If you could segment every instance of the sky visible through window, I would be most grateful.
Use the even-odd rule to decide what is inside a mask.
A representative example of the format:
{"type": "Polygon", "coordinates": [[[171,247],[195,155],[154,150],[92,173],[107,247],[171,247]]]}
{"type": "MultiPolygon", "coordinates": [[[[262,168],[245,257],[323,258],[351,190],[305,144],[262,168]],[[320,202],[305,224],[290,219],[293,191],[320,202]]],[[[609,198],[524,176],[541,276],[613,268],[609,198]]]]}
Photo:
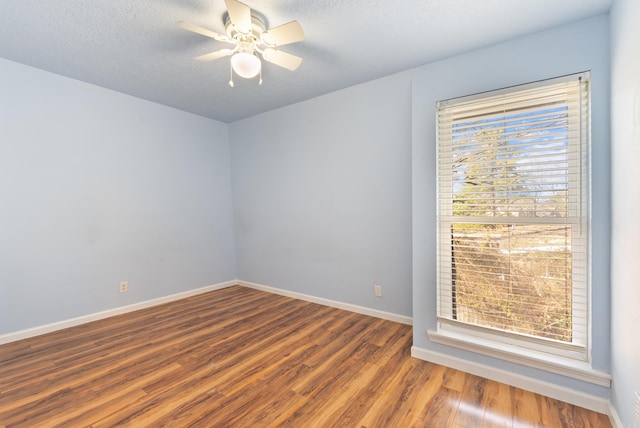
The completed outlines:
{"type": "MultiPolygon", "coordinates": [[[[558,203],[562,200],[566,201],[569,183],[567,178],[569,137],[568,108],[566,104],[558,106],[544,106],[538,109],[529,109],[506,114],[486,115],[476,119],[468,117],[456,120],[452,125],[453,187],[454,203],[471,202],[468,210],[456,210],[457,215],[488,215],[488,200],[496,207],[496,202],[505,202],[513,208],[511,215],[531,214],[534,205],[536,210],[535,215],[567,215],[560,213],[558,203]],[[544,207],[551,199],[555,202],[554,207],[544,207]],[[508,202],[512,197],[518,200],[508,202]]],[[[508,214],[493,211],[490,215],[508,214]]]]}

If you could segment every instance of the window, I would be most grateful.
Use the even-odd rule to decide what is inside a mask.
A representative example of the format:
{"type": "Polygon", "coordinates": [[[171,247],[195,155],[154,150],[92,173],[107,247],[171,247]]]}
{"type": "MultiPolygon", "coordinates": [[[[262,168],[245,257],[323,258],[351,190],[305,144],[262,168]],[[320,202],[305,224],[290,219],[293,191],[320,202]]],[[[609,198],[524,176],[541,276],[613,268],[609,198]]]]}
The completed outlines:
{"type": "Polygon", "coordinates": [[[588,301],[589,289],[588,224],[589,72],[477,95],[439,102],[437,106],[438,138],[438,332],[468,335],[485,340],[584,361],[588,360],[588,301]]]}

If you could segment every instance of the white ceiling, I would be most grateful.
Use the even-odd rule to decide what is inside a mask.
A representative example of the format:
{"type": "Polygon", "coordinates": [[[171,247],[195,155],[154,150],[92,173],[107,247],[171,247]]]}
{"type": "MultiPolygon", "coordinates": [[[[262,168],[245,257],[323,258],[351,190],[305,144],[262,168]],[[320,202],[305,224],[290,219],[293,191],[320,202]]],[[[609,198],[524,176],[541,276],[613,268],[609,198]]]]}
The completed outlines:
{"type": "Polygon", "coordinates": [[[224,0],[0,0],[0,57],[15,61],[225,122],[230,122],[463,52],[522,35],[607,12],[612,0],[250,0],[243,1],[267,19],[267,27],[274,27],[294,19],[299,21],[306,33],[306,41],[279,48],[304,58],[302,65],[294,72],[267,63],[263,70],[263,85],[237,78],[235,88],[229,87],[229,59],[225,58],[210,62],[194,61],[194,57],[229,45],[176,28],[176,21],[183,20],[223,33],[224,0]]]}

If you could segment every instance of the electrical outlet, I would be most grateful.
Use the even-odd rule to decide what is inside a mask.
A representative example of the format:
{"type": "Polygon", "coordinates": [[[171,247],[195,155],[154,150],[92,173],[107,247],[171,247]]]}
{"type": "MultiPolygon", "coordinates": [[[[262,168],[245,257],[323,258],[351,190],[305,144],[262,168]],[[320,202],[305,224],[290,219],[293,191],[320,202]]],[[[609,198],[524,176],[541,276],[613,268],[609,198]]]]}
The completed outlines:
{"type": "Polygon", "coordinates": [[[375,296],[380,297],[382,297],[382,286],[380,285],[374,285],[374,292],[375,296]]]}
{"type": "Polygon", "coordinates": [[[120,283],[120,293],[124,293],[128,291],[128,282],[126,281],[124,281],[120,283]]]}
{"type": "Polygon", "coordinates": [[[636,391],[634,395],[635,413],[636,421],[640,423],[640,392],[636,391]]]}

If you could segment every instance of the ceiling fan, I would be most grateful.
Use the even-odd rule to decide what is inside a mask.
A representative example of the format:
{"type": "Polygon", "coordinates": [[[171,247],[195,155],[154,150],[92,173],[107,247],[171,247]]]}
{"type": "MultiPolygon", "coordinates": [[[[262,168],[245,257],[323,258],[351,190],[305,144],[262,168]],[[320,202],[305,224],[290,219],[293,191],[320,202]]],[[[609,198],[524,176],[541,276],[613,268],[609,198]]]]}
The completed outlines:
{"type": "Polygon", "coordinates": [[[231,65],[229,86],[233,87],[233,72],[243,78],[249,79],[260,75],[259,84],[262,84],[262,64],[259,58],[292,71],[296,70],[302,62],[302,58],[274,48],[280,46],[297,42],[304,40],[304,33],[298,21],[292,21],[268,30],[263,20],[253,14],[249,6],[237,0],[224,0],[228,10],[224,17],[225,34],[220,34],[200,26],[182,21],[177,22],[177,27],[233,45],[235,47],[222,49],[194,58],[201,61],[210,61],[224,57],[231,56],[231,65]]]}

